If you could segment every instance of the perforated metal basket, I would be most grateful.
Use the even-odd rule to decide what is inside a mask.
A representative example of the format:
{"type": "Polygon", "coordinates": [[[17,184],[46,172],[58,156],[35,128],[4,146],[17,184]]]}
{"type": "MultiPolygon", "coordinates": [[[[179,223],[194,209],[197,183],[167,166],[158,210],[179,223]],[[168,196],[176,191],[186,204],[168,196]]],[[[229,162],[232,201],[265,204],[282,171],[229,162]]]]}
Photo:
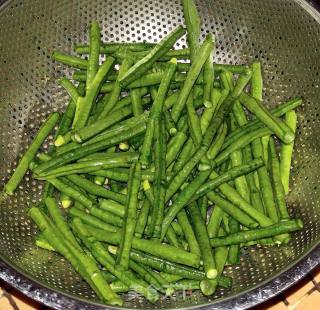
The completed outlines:
{"type": "MultiPolygon", "coordinates": [[[[256,60],[262,61],[265,85],[264,96],[266,105],[272,106],[294,97],[303,96],[304,102],[298,113],[299,119],[292,174],[291,191],[287,201],[291,215],[302,218],[305,224],[304,230],[294,234],[290,245],[280,247],[242,249],[241,264],[226,269],[225,273],[235,280],[231,290],[219,290],[214,297],[206,298],[194,292],[191,296],[180,295],[170,299],[164,299],[156,305],[151,305],[131,295],[126,296],[125,307],[148,308],[179,308],[201,306],[226,309],[250,307],[278,293],[299,279],[320,261],[318,244],[320,239],[320,118],[320,17],[312,7],[300,0],[216,0],[212,1],[198,0],[197,4],[203,21],[202,36],[210,31],[215,34],[217,44],[215,58],[217,62],[234,64],[251,63],[256,60]]],[[[92,20],[98,20],[103,27],[103,40],[108,41],[142,41],[157,42],[174,27],[184,22],[179,0],[107,0],[14,0],[5,2],[0,8],[0,181],[2,186],[26,147],[30,142],[44,118],[53,110],[62,110],[67,102],[66,93],[57,84],[56,78],[64,74],[70,76],[70,70],[55,63],[50,58],[51,52],[56,49],[71,53],[73,43],[86,41],[88,23],[92,20]]],[[[27,175],[16,193],[0,206],[0,277],[33,298],[53,307],[61,309],[85,309],[102,308],[92,291],[60,256],[34,247],[36,228],[26,215],[26,209],[40,200],[43,183],[33,180],[27,175]]],[[[175,46],[185,47],[184,38],[175,46]]]]}

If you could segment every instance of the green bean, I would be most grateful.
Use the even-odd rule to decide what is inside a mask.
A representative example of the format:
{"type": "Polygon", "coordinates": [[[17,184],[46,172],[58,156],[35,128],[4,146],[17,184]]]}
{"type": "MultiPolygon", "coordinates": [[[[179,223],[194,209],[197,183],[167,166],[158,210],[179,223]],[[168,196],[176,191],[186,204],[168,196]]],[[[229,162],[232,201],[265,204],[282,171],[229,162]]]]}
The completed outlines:
{"type": "MultiPolygon", "coordinates": [[[[108,42],[106,43],[101,43],[100,49],[100,53],[104,54],[110,54],[122,49],[134,52],[144,51],[154,47],[157,44],[145,42],[129,42],[131,43],[123,42],[108,42]]],[[[75,52],[79,54],[88,54],[90,46],[81,44],[78,44],[74,46],[74,48],[75,52]]]]}
{"type": "MultiPolygon", "coordinates": [[[[228,262],[232,265],[238,264],[240,260],[239,254],[240,248],[241,247],[237,244],[233,245],[230,245],[228,255],[228,262]]],[[[232,234],[237,234],[240,230],[240,226],[238,222],[232,218],[230,218],[229,221],[229,233],[232,234]]]]}
{"type": "Polygon", "coordinates": [[[173,45],[185,32],[185,31],[181,25],[175,29],[168,35],[161,40],[146,56],[137,62],[121,77],[120,82],[123,87],[124,87],[135,80],[139,77],[143,75],[146,71],[150,69],[155,62],[160,58],[166,54],[173,45]]]}
{"type": "Polygon", "coordinates": [[[171,225],[168,229],[166,236],[166,239],[170,245],[180,248],[184,248],[182,244],[179,242],[178,237],[175,232],[171,225]]]}
{"type": "Polygon", "coordinates": [[[143,236],[147,223],[149,213],[150,209],[150,202],[146,199],[144,199],[142,207],[139,213],[135,230],[135,236],[139,238],[140,238],[143,236]]]}
{"type": "Polygon", "coordinates": [[[175,136],[177,133],[177,129],[174,121],[173,120],[169,111],[166,110],[162,112],[164,116],[165,126],[167,131],[170,135],[171,136],[175,136]]]}
{"type": "Polygon", "coordinates": [[[183,109],[184,109],[186,103],[192,88],[195,83],[204,64],[211,52],[213,47],[213,35],[209,34],[202,45],[199,47],[195,61],[192,64],[187,74],[187,77],[180,92],[178,99],[173,106],[172,111],[172,117],[175,122],[177,122],[183,109]]]}
{"type": "Polygon", "coordinates": [[[199,206],[200,212],[202,219],[206,222],[207,217],[208,201],[207,197],[205,196],[204,196],[198,200],[198,204],[199,206]]]}
{"type": "Polygon", "coordinates": [[[100,199],[99,202],[99,207],[103,210],[110,212],[122,218],[125,216],[125,206],[117,202],[110,199],[100,199]]]}
{"type": "MultiPolygon", "coordinates": [[[[85,82],[87,78],[87,71],[85,70],[77,70],[79,71],[75,71],[72,76],[72,80],[78,81],[81,82],[85,82]]],[[[118,75],[117,71],[114,70],[110,71],[110,72],[107,77],[107,81],[115,81],[118,75]]]]}
{"type": "Polygon", "coordinates": [[[169,142],[167,147],[166,160],[166,165],[167,167],[174,162],[175,158],[176,158],[187,139],[187,135],[182,132],[178,132],[173,138],[171,138],[169,142]]]}
{"type": "MultiPolygon", "coordinates": [[[[173,57],[179,59],[189,59],[190,53],[189,49],[188,48],[184,48],[182,49],[172,50],[168,50],[165,54],[165,55],[158,59],[156,61],[151,67],[151,70],[159,70],[160,66],[157,62],[165,62],[169,60],[173,57]]],[[[130,57],[136,61],[140,61],[143,58],[150,54],[150,51],[141,51],[139,52],[132,52],[130,53],[130,57]]],[[[119,50],[112,54],[120,62],[126,57],[127,57],[128,53],[127,51],[119,50]]]]}
{"type": "Polygon", "coordinates": [[[55,248],[51,246],[51,245],[45,238],[42,234],[38,234],[36,238],[35,244],[39,247],[46,250],[51,251],[56,251],[55,248]]]}
{"type": "Polygon", "coordinates": [[[179,156],[175,162],[173,167],[173,171],[175,172],[179,172],[185,165],[188,161],[192,153],[193,155],[194,151],[194,146],[193,142],[191,138],[189,138],[185,143],[183,148],[179,156]]]}
{"type": "Polygon", "coordinates": [[[116,215],[111,212],[104,210],[101,209],[94,206],[90,208],[85,209],[87,213],[92,215],[106,223],[110,224],[117,227],[122,227],[123,225],[123,218],[116,215]]]}
{"type": "MultiPolygon", "coordinates": [[[[90,174],[101,176],[120,182],[127,182],[128,180],[128,169],[122,168],[113,168],[105,170],[101,170],[90,172],[90,174]]],[[[142,180],[154,181],[154,173],[148,170],[143,170],[141,176],[142,180]]],[[[168,175],[167,178],[169,177],[168,175]]]]}
{"type": "Polygon", "coordinates": [[[28,169],[29,165],[34,158],[38,150],[41,146],[44,141],[52,130],[56,124],[59,118],[59,113],[52,113],[43,124],[40,128],[37,134],[30,145],[25,153],[20,160],[14,172],[4,187],[4,190],[6,194],[12,195],[20,183],[25,174],[28,169]]]}
{"type": "Polygon", "coordinates": [[[238,65],[222,64],[218,64],[214,63],[213,66],[215,71],[221,71],[226,70],[236,74],[240,74],[246,71],[248,67],[244,65],[238,65]]]}
{"type": "Polygon", "coordinates": [[[136,163],[131,166],[130,175],[133,177],[129,177],[128,190],[128,196],[126,204],[125,222],[124,224],[123,233],[120,244],[119,254],[117,257],[117,263],[122,270],[127,270],[129,266],[129,256],[131,248],[137,220],[137,214],[138,194],[140,185],[141,175],[141,167],[140,163],[136,163]]]}
{"type": "MultiPolygon", "coordinates": [[[[154,86],[154,87],[161,83],[161,79],[162,81],[164,74],[165,76],[165,71],[156,71],[158,72],[149,73],[144,76],[141,77],[128,85],[127,86],[126,88],[130,90],[147,86],[154,86]]],[[[172,76],[172,81],[178,83],[185,81],[187,75],[177,72],[172,76]]],[[[167,65],[166,70],[168,67],[167,65]]]]}
{"type": "Polygon", "coordinates": [[[114,267],[115,261],[111,255],[107,252],[102,244],[90,233],[82,223],[80,219],[74,219],[72,223],[72,227],[85,245],[92,253],[99,263],[103,266],[120,280],[128,285],[128,286],[144,296],[151,302],[156,302],[159,297],[155,290],[149,287],[147,283],[141,279],[138,279],[131,271],[127,271],[119,270],[114,267]]]}
{"type": "Polygon", "coordinates": [[[266,136],[261,137],[262,148],[263,158],[266,164],[266,166],[269,160],[269,145],[270,135],[266,135],[266,136]]]}
{"type": "Polygon", "coordinates": [[[154,137],[155,124],[155,120],[156,121],[154,117],[149,117],[146,129],[146,131],[140,153],[140,162],[142,163],[142,167],[146,169],[150,162],[150,161],[152,145],[154,137]]]}
{"type": "MultiPolygon", "coordinates": [[[[143,265],[148,266],[159,271],[165,272],[171,275],[178,275],[188,279],[200,280],[205,277],[204,272],[197,269],[192,268],[182,265],[171,262],[145,253],[134,250],[130,251],[130,259],[131,259],[143,265]]],[[[111,252],[115,253],[116,249],[114,246],[109,246],[108,248],[111,252]]]]}
{"type": "Polygon", "coordinates": [[[142,122],[146,121],[148,117],[148,113],[144,113],[140,116],[130,118],[118,124],[116,123],[124,119],[132,114],[132,107],[126,107],[111,113],[110,115],[100,119],[94,123],[90,125],[84,127],[74,132],[73,137],[76,142],[81,143],[93,137],[107,129],[113,125],[116,124],[112,130],[121,128],[123,129],[131,127],[129,126],[134,126],[142,122]]]}
{"type": "MultiPolygon", "coordinates": [[[[259,179],[259,181],[263,203],[266,209],[267,215],[271,218],[273,222],[278,222],[278,216],[276,206],[274,201],[274,197],[270,180],[268,172],[265,166],[262,166],[257,170],[259,179]]],[[[263,155],[262,151],[262,147],[261,140],[259,139],[255,139],[252,144],[253,148],[252,147],[254,157],[257,158],[262,156],[263,155]]]]}
{"type": "Polygon", "coordinates": [[[118,100],[122,89],[120,83],[121,78],[126,74],[132,65],[132,60],[128,58],[125,58],[120,67],[119,73],[116,82],[115,80],[114,86],[108,99],[101,113],[98,117],[98,119],[102,119],[107,116],[110,112],[115,106],[118,100]]]}
{"type": "Polygon", "coordinates": [[[205,107],[210,106],[210,107],[215,105],[211,102],[212,100],[212,95],[211,95],[213,87],[214,75],[213,60],[214,56],[214,52],[213,50],[207,59],[204,65],[203,72],[203,78],[204,84],[203,95],[204,105],[205,107]]]}
{"type": "Polygon", "coordinates": [[[206,278],[200,281],[200,288],[202,293],[206,296],[210,296],[214,294],[217,288],[218,284],[218,280],[217,278],[212,280],[213,279],[208,279],[206,278]]]}
{"type": "Polygon", "coordinates": [[[102,229],[105,231],[112,232],[116,232],[120,230],[120,228],[116,226],[110,224],[92,215],[88,214],[88,211],[82,210],[77,207],[73,207],[69,209],[69,215],[70,215],[74,218],[78,218],[82,220],[85,223],[94,227],[102,229]]]}
{"type": "Polygon", "coordinates": [[[262,101],[263,83],[261,68],[261,64],[260,62],[256,62],[252,64],[252,70],[253,72],[251,84],[251,93],[252,97],[260,101],[262,101]]]}
{"type": "Polygon", "coordinates": [[[140,88],[136,88],[131,90],[130,95],[132,103],[132,108],[133,114],[134,116],[138,116],[142,114],[143,113],[142,98],[140,88]]]}
{"type": "MultiPolygon", "coordinates": [[[[147,115],[142,115],[139,117],[126,120],[118,124],[112,126],[112,128],[106,130],[86,141],[80,147],[96,143],[104,140],[111,139],[109,140],[115,139],[120,142],[115,143],[118,144],[124,141],[129,140],[133,138],[141,135],[146,129],[147,115]]],[[[149,114],[147,112],[143,114],[149,114]]],[[[111,146],[107,146],[106,148],[108,148],[111,146]]],[[[112,147],[116,145],[111,145],[112,147]]]]}
{"type": "MultiPolygon", "coordinates": [[[[133,237],[132,244],[132,248],[167,260],[171,262],[177,263],[193,267],[198,268],[200,263],[200,259],[198,255],[186,251],[180,248],[178,248],[165,244],[160,243],[156,241],[149,240],[133,237]]],[[[121,238],[121,232],[108,232],[108,234],[104,233],[104,230],[92,228],[86,226],[92,236],[96,237],[100,241],[115,245],[119,245],[121,238]]]]}
{"type": "MultiPolygon", "coordinates": [[[[215,258],[217,269],[219,282],[218,282],[220,286],[223,286],[221,282],[222,278],[223,278],[222,274],[228,258],[229,254],[229,248],[225,246],[219,246],[221,247],[216,247],[214,252],[215,254],[215,258]]],[[[219,231],[219,236],[222,235],[219,231]]]]}
{"type": "Polygon", "coordinates": [[[223,122],[219,129],[218,128],[217,134],[210,147],[207,153],[207,157],[212,160],[217,156],[224,142],[228,130],[227,126],[225,122],[223,122]]]}
{"type": "MultiPolygon", "coordinates": [[[[250,195],[249,188],[247,182],[247,181],[244,175],[242,175],[234,179],[235,185],[235,187],[239,193],[246,201],[250,202],[250,195]]],[[[243,158],[242,151],[240,150],[236,150],[230,154],[230,156],[232,167],[237,167],[243,164],[243,158]]],[[[231,117],[231,128],[235,128],[234,118],[233,120],[231,117]]]]}
{"type": "Polygon", "coordinates": [[[286,206],[285,195],[284,189],[281,181],[280,172],[280,166],[278,157],[276,149],[275,143],[272,137],[271,137],[269,141],[269,150],[270,166],[271,178],[273,186],[274,196],[277,207],[277,209],[279,212],[279,216],[280,220],[284,220],[289,219],[289,216],[288,211],[286,206]]]}
{"type": "MultiPolygon", "coordinates": [[[[225,183],[221,185],[220,184],[219,189],[223,195],[239,208],[245,212],[261,225],[262,227],[268,226],[274,223],[272,218],[270,218],[266,216],[262,213],[257,210],[244,199],[241,196],[235,189],[226,183],[225,183]]],[[[218,175],[215,171],[211,171],[210,179],[217,177],[218,175]]]]}
{"type": "Polygon", "coordinates": [[[68,55],[57,51],[54,51],[52,54],[52,59],[53,59],[66,65],[76,68],[82,69],[86,69],[88,65],[88,61],[77,56],[68,55]]]}
{"type": "Polygon", "coordinates": [[[195,56],[196,58],[198,48],[199,48],[200,26],[201,21],[196,8],[194,1],[187,0],[183,0],[182,2],[184,19],[185,19],[185,23],[187,28],[187,37],[188,45],[190,49],[190,57],[192,61],[195,61],[195,56]]]}
{"type": "MultiPolygon", "coordinates": [[[[210,174],[212,172],[209,170],[205,171],[199,173],[190,184],[185,187],[173,202],[173,203],[169,208],[167,213],[166,214],[162,224],[161,239],[163,239],[168,228],[174,218],[179,212],[183,207],[185,207],[188,202],[196,192],[201,185],[203,184],[210,174]]],[[[172,195],[166,197],[166,201],[170,199],[172,195]]]]}
{"type": "Polygon", "coordinates": [[[138,154],[136,153],[127,152],[127,153],[118,154],[110,156],[103,154],[96,154],[101,156],[102,159],[98,158],[89,159],[83,159],[82,161],[75,163],[52,169],[47,171],[40,174],[34,174],[35,178],[40,179],[46,179],[56,177],[64,176],[77,173],[86,173],[101,169],[101,168],[105,169],[109,168],[122,167],[127,167],[133,162],[138,161],[138,154]]]}
{"type": "MultiPolygon", "coordinates": [[[[294,140],[290,144],[286,145],[287,144],[283,144],[281,145],[280,166],[280,171],[281,179],[285,193],[286,194],[288,194],[289,190],[289,183],[290,169],[291,163],[294,144],[294,140]]],[[[295,112],[293,111],[288,111],[285,116],[285,120],[287,124],[295,134],[296,131],[297,121],[297,116],[295,112]]]]}
{"type": "Polygon", "coordinates": [[[89,27],[89,39],[90,43],[89,48],[89,55],[87,71],[86,78],[86,91],[89,92],[91,87],[91,85],[99,69],[100,44],[100,30],[99,25],[97,21],[92,21],[89,27]]]}
{"type": "MultiPolygon", "coordinates": [[[[256,119],[249,122],[244,126],[241,127],[233,132],[229,135],[228,136],[225,142],[224,147],[225,148],[235,141],[237,141],[242,135],[246,135],[248,133],[255,131],[263,126],[259,119],[256,119]]],[[[294,99],[287,102],[279,104],[278,106],[270,110],[270,111],[273,115],[277,117],[281,117],[283,115],[287,112],[292,110],[298,107],[302,104],[302,100],[300,99],[294,99]]]]}
{"type": "Polygon", "coordinates": [[[193,204],[188,205],[188,209],[197,240],[199,245],[205,273],[207,278],[212,279],[216,278],[217,274],[217,271],[213,255],[211,248],[207,230],[205,224],[204,220],[202,218],[199,207],[196,203],[191,203],[193,204]]]}
{"type": "MultiPolygon", "coordinates": [[[[223,71],[226,70],[231,72],[235,74],[240,74],[244,72],[248,69],[248,66],[244,65],[236,65],[224,64],[220,64],[214,63],[213,66],[214,71],[217,72],[223,71]]],[[[178,68],[179,70],[184,72],[189,71],[190,65],[190,63],[178,63],[178,68]]]]}
{"type": "Polygon", "coordinates": [[[282,121],[273,114],[268,111],[261,103],[252,97],[244,93],[242,93],[239,98],[240,102],[251,112],[256,115],[257,118],[268,127],[271,131],[275,133],[279,139],[285,143],[291,143],[294,139],[294,134],[290,128],[282,121]]]}
{"type": "Polygon", "coordinates": [[[150,162],[151,147],[153,138],[154,137],[155,123],[159,117],[162,112],[165,99],[171,80],[176,69],[176,59],[172,59],[169,64],[161,82],[158,92],[151,109],[146,132],[143,143],[141,151],[140,160],[143,168],[148,167],[150,162]]]}
{"type": "Polygon", "coordinates": [[[107,151],[103,152],[99,152],[93,153],[82,158],[77,161],[77,163],[84,163],[94,161],[106,161],[115,162],[125,160],[129,160],[130,165],[133,161],[131,160],[136,161],[138,157],[138,153],[132,151],[115,153],[113,149],[111,153],[109,148],[107,151]]]}
{"type": "Polygon", "coordinates": [[[223,88],[224,88],[230,91],[233,89],[233,75],[230,71],[224,70],[223,69],[220,73],[220,80],[223,88]]]}
{"type": "Polygon", "coordinates": [[[213,238],[210,241],[212,247],[216,247],[226,245],[239,244],[251,241],[258,240],[265,238],[276,236],[295,231],[303,229],[303,222],[299,219],[292,220],[282,221],[272,225],[268,227],[252,229],[253,230],[246,230],[238,232],[235,234],[231,234],[227,236],[223,237],[213,238]]]}
{"type": "Polygon", "coordinates": [[[107,57],[104,63],[102,64],[87,90],[85,97],[79,97],[76,103],[77,107],[73,124],[73,129],[77,130],[85,126],[88,120],[93,104],[95,101],[100,90],[105,77],[110,70],[115,58],[107,57]]]}
{"type": "MultiPolygon", "coordinates": [[[[187,215],[184,209],[182,209],[177,215],[178,224],[179,224],[182,230],[186,240],[190,252],[200,256],[200,250],[199,245],[198,243],[192,227],[190,223],[187,215]]],[[[168,231],[170,227],[171,226],[169,226],[168,231]]]]}
{"type": "Polygon", "coordinates": [[[191,91],[186,103],[188,119],[189,129],[189,131],[194,143],[196,146],[200,145],[202,138],[202,134],[200,125],[200,121],[195,109],[194,108],[192,100],[193,96],[191,91]]]}
{"type": "Polygon", "coordinates": [[[210,238],[213,238],[218,236],[219,231],[222,219],[223,211],[218,205],[215,205],[212,211],[207,227],[208,234],[210,238]]]}
{"type": "Polygon", "coordinates": [[[212,105],[211,107],[206,108],[205,107],[200,120],[200,123],[202,134],[204,134],[208,127],[215,112],[217,107],[218,107],[218,103],[221,97],[221,92],[220,90],[216,88],[212,88],[211,92],[210,101],[212,105]]]}
{"type": "Polygon", "coordinates": [[[78,249],[61,234],[59,232],[54,225],[38,208],[32,207],[28,213],[29,215],[37,225],[45,237],[55,249],[69,261],[77,272],[87,281],[97,294],[104,301],[112,305],[122,305],[122,301],[118,295],[113,292],[108,284],[104,279],[100,271],[94,261],[88,256],[78,249]]]}
{"type": "Polygon", "coordinates": [[[161,115],[159,119],[155,124],[155,156],[154,160],[155,164],[154,183],[154,198],[155,198],[153,207],[157,212],[155,218],[155,225],[153,235],[154,238],[159,238],[161,231],[161,226],[163,219],[164,215],[165,197],[165,190],[164,184],[166,184],[166,150],[165,131],[163,119],[162,120],[161,115]]]}

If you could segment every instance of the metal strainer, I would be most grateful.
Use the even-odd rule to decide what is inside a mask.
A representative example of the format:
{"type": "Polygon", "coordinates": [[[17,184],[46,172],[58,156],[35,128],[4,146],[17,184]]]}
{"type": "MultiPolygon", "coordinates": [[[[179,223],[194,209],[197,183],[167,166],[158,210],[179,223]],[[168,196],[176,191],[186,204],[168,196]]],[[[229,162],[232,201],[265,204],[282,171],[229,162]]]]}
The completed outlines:
{"type": "MultiPolygon", "coordinates": [[[[312,7],[300,0],[216,0],[212,1],[198,0],[197,4],[202,20],[202,36],[211,30],[216,36],[217,47],[215,61],[233,64],[251,63],[258,59],[263,63],[265,85],[264,96],[267,105],[272,106],[294,97],[303,96],[304,102],[298,113],[299,121],[293,165],[291,188],[287,201],[291,215],[302,218],[305,224],[304,230],[294,234],[290,245],[280,247],[243,249],[240,264],[224,271],[235,280],[231,290],[219,290],[213,298],[207,298],[195,293],[190,296],[179,295],[170,299],[164,299],[154,306],[132,295],[127,295],[125,307],[148,308],[178,308],[208,305],[223,309],[248,307],[276,294],[296,281],[320,261],[320,251],[316,247],[320,239],[320,44],[320,18],[312,7]]],[[[180,0],[90,0],[12,0],[4,3],[0,8],[0,176],[2,185],[46,116],[51,110],[62,110],[67,101],[67,94],[57,84],[57,78],[64,74],[71,76],[68,69],[53,62],[49,56],[55,48],[70,53],[73,43],[86,41],[88,22],[97,19],[103,27],[103,40],[108,41],[142,41],[157,42],[174,27],[183,22],[180,0]]],[[[34,247],[36,228],[26,215],[26,209],[40,200],[43,183],[33,180],[28,174],[15,194],[0,206],[0,256],[4,262],[0,264],[0,276],[28,295],[58,309],[92,309],[97,299],[92,291],[60,256],[34,247]]],[[[184,47],[185,39],[177,42],[176,47],[184,47]]]]}

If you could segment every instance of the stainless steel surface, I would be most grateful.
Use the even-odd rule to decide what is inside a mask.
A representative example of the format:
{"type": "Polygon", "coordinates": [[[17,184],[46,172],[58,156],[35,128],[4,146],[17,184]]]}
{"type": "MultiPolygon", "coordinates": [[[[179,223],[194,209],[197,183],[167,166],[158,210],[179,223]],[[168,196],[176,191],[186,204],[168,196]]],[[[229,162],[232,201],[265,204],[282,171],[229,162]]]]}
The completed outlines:
{"type": "MultiPolygon", "coordinates": [[[[319,249],[315,248],[320,241],[320,190],[319,186],[320,172],[319,156],[320,140],[319,136],[320,84],[320,18],[311,7],[302,1],[276,0],[261,1],[255,0],[222,0],[208,1],[202,0],[197,3],[203,22],[202,35],[211,30],[216,36],[217,47],[215,61],[226,63],[251,63],[258,58],[263,64],[265,85],[264,96],[267,106],[273,106],[292,97],[302,96],[305,102],[299,110],[299,125],[293,164],[291,191],[287,201],[291,214],[302,218],[305,224],[304,231],[294,234],[290,244],[283,247],[243,249],[240,266],[226,268],[226,274],[234,277],[234,284],[231,290],[219,290],[213,298],[206,298],[198,294],[184,297],[179,295],[174,299],[165,299],[155,305],[151,305],[138,298],[128,295],[125,307],[150,308],[176,308],[202,306],[210,304],[210,308],[244,308],[262,301],[294,283],[319,262],[319,249]],[[295,268],[287,270],[300,260],[295,268]]],[[[70,70],[51,61],[50,54],[55,49],[71,52],[73,42],[86,42],[88,22],[96,18],[103,27],[103,39],[107,41],[145,41],[156,42],[177,25],[184,22],[179,1],[168,0],[128,1],[83,0],[73,1],[33,0],[23,1],[15,0],[6,2],[0,9],[0,168],[1,185],[7,179],[22,152],[30,142],[41,122],[50,111],[63,109],[67,101],[66,93],[57,85],[57,78],[64,74],[70,76],[70,70]]],[[[90,289],[77,275],[64,260],[52,253],[34,247],[35,227],[26,215],[26,209],[39,200],[43,184],[33,180],[28,174],[16,194],[0,205],[0,256],[5,263],[0,264],[0,276],[32,297],[58,309],[92,309],[91,304],[84,301],[97,302],[96,298],[90,289]]],[[[181,40],[176,47],[183,47],[186,40],[181,40]]]]}

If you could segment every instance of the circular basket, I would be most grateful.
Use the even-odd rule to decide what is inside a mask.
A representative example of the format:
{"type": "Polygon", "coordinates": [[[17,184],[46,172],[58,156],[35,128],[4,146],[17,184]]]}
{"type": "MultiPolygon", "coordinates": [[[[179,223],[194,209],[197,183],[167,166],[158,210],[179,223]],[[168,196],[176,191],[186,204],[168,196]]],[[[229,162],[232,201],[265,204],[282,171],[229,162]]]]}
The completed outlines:
{"type": "MultiPolygon", "coordinates": [[[[197,4],[202,20],[202,37],[209,31],[216,35],[216,49],[215,60],[220,63],[241,64],[258,60],[262,62],[265,85],[264,92],[265,105],[271,107],[294,97],[303,97],[303,104],[298,111],[298,126],[292,173],[291,191],[286,200],[291,216],[302,218],[305,225],[303,230],[294,234],[289,245],[278,247],[257,247],[243,248],[239,265],[226,268],[225,274],[233,277],[234,283],[231,290],[219,289],[214,297],[208,298],[196,293],[162,300],[153,306],[140,298],[127,294],[124,308],[174,308],[201,307],[213,309],[235,309],[248,308],[277,294],[297,281],[320,262],[319,242],[320,238],[320,85],[320,16],[308,3],[298,0],[216,0],[212,1],[198,0],[197,4]]],[[[88,22],[97,19],[102,27],[103,41],[140,41],[157,42],[174,27],[184,22],[179,0],[117,0],[69,0],[25,0],[0,1],[0,40],[0,183],[4,184],[23,152],[34,136],[40,124],[52,110],[62,110],[67,102],[67,95],[57,83],[57,78],[64,74],[70,77],[71,70],[52,61],[50,55],[56,49],[72,53],[72,44],[86,41],[88,22]]],[[[38,248],[33,244],[37,229],[25,213],[27,209],[40,200],[43,184],[27,175],[14,195],[0,205],[0,277],[30,297],[56,309],[104,309],[92,291],[60,256],[38,248]]],[[[175,46],[180,48],[186,46],[183,38],[175,46]]]]}

